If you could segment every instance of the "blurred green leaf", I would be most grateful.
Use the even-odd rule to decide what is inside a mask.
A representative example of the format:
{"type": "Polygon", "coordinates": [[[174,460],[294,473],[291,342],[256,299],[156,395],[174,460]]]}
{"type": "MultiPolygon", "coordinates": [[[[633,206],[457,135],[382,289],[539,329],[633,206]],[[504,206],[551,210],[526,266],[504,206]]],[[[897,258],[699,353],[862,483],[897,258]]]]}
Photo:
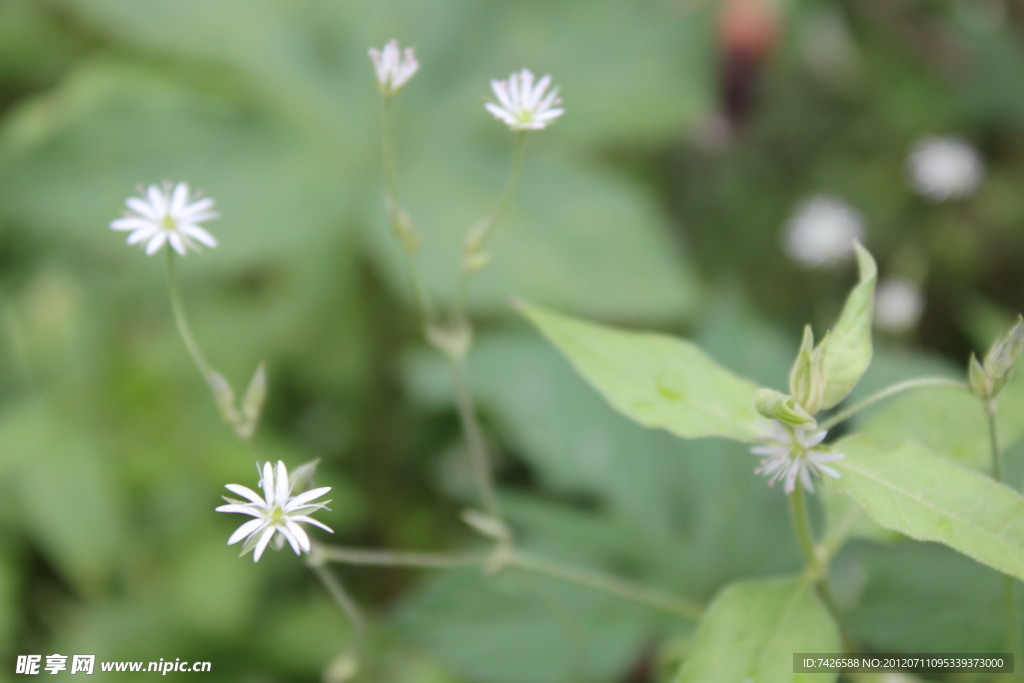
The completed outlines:
{"type": "Polygon", "coordinates": [[[913,442],[893,447],[880,448],[864,437],[852,437],[836,442],[834,449],[847,456],[834,464],[842,476],[838,479],[826,478],[827,489],[844,493],[858,502],[877,523],[918,540],[938,541],[982,563],[1018,578],[1024,577],[1024,498],[1011,489],[988,478],[935,455],[913,442]]]}
{"type": "MultiPolygon", "coordinates": [[[[858,425],[858,432],[871,437],[878,444],[884,446],[894,445],[907,440],[916,441],[932,452],[943,455],[973,469],[986,470],[992,466],[988,438],[988,428],[983,407],[978,399],[965,388],[936,386],[913,391],[865,411],[866,416],[858,425]]],[[[998,405],[1000,438],[1007,449],[1018,442],[1024,434],[1024,421],[1018,419],[1024,409],[1024,381],[1020,377],[1024,363],[1019,362],[1015,378],[1010,381],[999,398],[998,405]]],[[[949,375],[949,372],[940,372],[939,376],[949,375]]],[[[966,368],[960,378],[966,376],[966,368]]]]}
{"type": "Polygon", "coordinates": [[[751,440],[757,435],[753,396],[758,387],[723,368],[692,343],[663,335],[624,331],[576,319],[529,304],[521,304],[520,309],[556,347],[562,351],[584,377],[620,412],[646,426],[664,428],[683,438],[717,436],[744,441],[751,440]]]}
{"type": "Polygon", "coordinates": [[[701,623],[693,642],[690,654],[673,680],[678,683],[714,681],[805,682],[836,679],[834,675],[793,673],[793,652],[841,652],[842,648],[837,627],[815,594],[812,585],[803,578],[740,582],[725,588],[713,602],[701,623]]]}
{"type": "Polygon", "coordinates": [[[512,572],[498,579],[484,577],[478,570],[448,572],[431,578],[395,615],[395,626],[410,642],[435,652],[470,680],[485,680],[497,683],[554,683],[577,677],[587,680],[611,681],[621,676],[641,649],[649,630],[650,611],[585,589],[512,572]]]}
{"type": "Polygon", "coordinates": [[[897,544],[854,543],[839,560],[852,564],[851,570],[859,584],[855,599],[848,605],[841,605],[854,637],[866,651],[921,652],[998,652],[1005,646],[1004,621],[994,617],[1004,609],[1001,577],[990,569],[943,545],[904,540],[897,544]]]}
{"type": "Polygon", "coordinates": [[[86,594],[97,591],[119,569],[109,559],[122,556],[129,536],[123,507],[109,463],[101,457],[91,433],[80,426],[58,418],[43,404],[25,402],[0,414],[0,443],[4,444],[3,466],[9,495],[17,501],[18,518],[23,529],[41,548],[69,581],[86,594]]]}

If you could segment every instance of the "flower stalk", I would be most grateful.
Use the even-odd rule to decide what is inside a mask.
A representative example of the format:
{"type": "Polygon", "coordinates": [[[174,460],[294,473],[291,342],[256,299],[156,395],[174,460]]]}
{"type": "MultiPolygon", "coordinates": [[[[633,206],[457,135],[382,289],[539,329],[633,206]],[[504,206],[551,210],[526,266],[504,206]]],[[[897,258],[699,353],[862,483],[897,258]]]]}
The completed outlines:
{"type": "Polygon", "coordinates": [[[791,519],[799,547],[810,578],[814,582],[817,593],[838,628],[846,652],[851,653],[856,651],[855,646],[832,594],[828,580],[828,571],[827,562],[816,550],[802,485],[798,483],[793,492],[788,498],[791,519]]]}

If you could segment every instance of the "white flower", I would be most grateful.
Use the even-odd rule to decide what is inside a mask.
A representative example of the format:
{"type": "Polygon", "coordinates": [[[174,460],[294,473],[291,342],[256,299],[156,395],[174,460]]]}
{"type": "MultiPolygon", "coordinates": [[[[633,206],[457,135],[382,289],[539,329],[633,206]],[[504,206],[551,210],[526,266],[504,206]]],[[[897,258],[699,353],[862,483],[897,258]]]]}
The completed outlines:
{"type": "Polygon", "coordinates": [[[862,240],[864,232],[860,215],[840,199],[829,196],[816,196],[801,203],[786,225],[785,244],[786,251],[794,260],[809,267],[833,266],[852,257],[854,241],[862,240]]]}
{"type": "Polygon", "coordinates": [[[874,312],[874,320],[877,327],[896,333],[908,330],[916,324],[922,312],[924,303],[921,291],[915,282],[904,278],[895,277],[885,279],[879,282],[875,297],[874,312]]]}
{"type": "Polygon", "coordinates": [[[918,142],[914,147],[906,162],[906,168],[911,184],[917,192],[934,201],[940,201],[968,196],[974,192],[980,183],[984,168],[979,156],[974,147],[959,138],[947,137],[928,137],[918,142]]]}
{"type": "Polygon", "coordinates": [[[754,473],[770,477],[770,486],[780,479],[785,481],[785,491],[788,495],[793,492],[798,476],[804,488],[813,492],[813,477],[826,475],[836,478],[840,477],[839,473],[823,463],[838,460],[846,456],[829,451],[827,447],[819,446],[827,434],[825,430],[816,431],[802,427],[786,426],[774,421],[767,429],[767,433],[760,438],[761,445],[756,446],[751,449],[752,454],[765,456],[754,473]]]}
{"type": "Polygon", "coordinates": [[[382,50],[369,49],[369,55],[372,59],[379,88],[382,94],[386,96],[391,96],[397,93],[412,77],[417,72],[419,65],[414,54],[413,48],[406,48],[403,53],[396,38],[386,44],[382,50]]]}
{"type": "Polygon", "coordinates": [[[281,549],[286,539],[296,554],[311,551],[311,542],[306,532],[298,523],[313,524],[333,534],[331,529],[308,515],[319,509],[327,509],[326,502],[314,503],[313,501],[328,492],[331,487],[320,487],[292,496],[292,490],[298,481],[309,469],[304,466],[295,471],[290,479],[284,462],[278,461],[276,468],[269,462],[264,463],[259,484],[264,493],[263,497],[247,487],[237,484],[225,485],[228,490],[244,498],[249,502],[224,497],[228,504],[217,507],[216,511],[249,515],[255,518],[242,524],[229,538],[227,544],[232,545],[244,539],[243,554],[252,550],[254,561],[258,561],[271,540],[275,540],[275,549],[281,549]]]}
{"type": "Polygon", "coordinates": [[[126,200],[127,211],[125,217],[112,221],[110,227],[115,230],[131,231],[127,239],[127,244],[145,244],[146,255],[152,255],[169,243],[174,250],[184,256],[187,249],[200,250],[197,241],[209,247],[217,247],[217,240],[200,226],[201,222],[217,218],[218,214],[211,210],[215,202],[210,198],[190,200],[188,183],[180,182],[174,185],[166,180],[161,186],[150,185],[144,191],[141,186],[137,189],[141,197],[131,197],[126,200]]]}
{"type": "Polygon", "coordinates": [[[557,87],[545,94],[552,82],[551,75],[545,75],[535,84],[533,75],[527,68],[519,72],[511,74],[507,81],[491,80],[491,87],[500,104],[486,103],[485,107],[495,118],[505,123],[513,130],[542,130],[564,113],[564,109],[556,107],[561,104],[557,87]]]}

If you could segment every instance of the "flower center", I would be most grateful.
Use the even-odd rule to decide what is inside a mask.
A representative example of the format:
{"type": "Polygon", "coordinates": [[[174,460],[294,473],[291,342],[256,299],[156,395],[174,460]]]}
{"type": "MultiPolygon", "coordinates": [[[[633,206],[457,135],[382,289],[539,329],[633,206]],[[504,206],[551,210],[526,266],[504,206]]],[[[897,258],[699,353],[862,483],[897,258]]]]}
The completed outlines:
{"type": "Polygon", "coordinates": [[[177,230],[177,222],[172,216],[168,214],[163,216],[160,222],[160,226],[163,231],[173,232],[177,230]]]}
{"type": "Polygon", "coordinates": [[[286,515],[280,505],[276,505],[269,511],[268,518],[273,525],[279,526],[283,526],[286,515]]]}

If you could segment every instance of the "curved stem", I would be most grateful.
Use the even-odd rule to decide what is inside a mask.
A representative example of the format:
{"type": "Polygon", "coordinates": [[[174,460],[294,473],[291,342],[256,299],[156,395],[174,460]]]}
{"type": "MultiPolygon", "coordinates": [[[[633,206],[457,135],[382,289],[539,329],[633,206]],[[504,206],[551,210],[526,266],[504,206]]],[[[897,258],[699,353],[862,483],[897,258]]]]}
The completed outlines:
{"type": "Polygon", "coordinates": [[[464,258],[456,290],[455,301],[455,318],[458,323],[464,323],[466,318],[465,314],[471,278],[477,269],[466,262],[467,257],[474,255],[482,255],[486,244],[515,194],[518,188],[521,174],[526,135],[526,131],[521,131],[517,137],[513,154],[513,161],[508,181],[493,210],[478,224],[472,228],[467,235],[464,250],[464,258]]]}
{"type": "Polygon", "coordinates": [[[409,287],[419,315],[422,331],[426,334],[433,316],[431,304],[419,279],[414,256],[418,246],[418,238],[408,218],[401,208],[397,186],[397,175],[395,166],[391,108],[392,97],[385,95],[382,99],[382,127],[381,152],[388,214],[392,229],[402,248],[409,287]]]}
{"type": "Polygon", "coordinates": [[[788,497],[790,513],[794,529],[804,562],[813,581],[819,597],[836,624],[846,651],[851,653],[856,651],[855,646],[836,603],[832,595],[828,580],[828,569],[816,552],[802,485],[799,481],[794,490],[788,497]]]}
{"type": "Polygon", "coordinates": [[[455,356],[446,354],[456,393],[457,406],[461,424],[466,438],[474,481],[484,510],[493,517],[500,518],[500,509],[495,492],[490,462],[471,391],[465,375],[464,356],[455,356]]]}
{"type": "Polygon", "coordinates": [[[325,560],[342,564],[389,567],[408,567],[424,569],[447,569],[479,565],[487,558],[485,553],[444,553],[409,551],[396,551],[325,546],[320,546],[320,553],[325,560]]]}
{"type": "Polygon", "coordinates": [[[363,650],[366,637],[366,622],[359,608],[338,579],[320,562],[311,558],[307,563],[320,580],[339,608],[352,624],[353,632],[353,641],[350,649],[353,659],[358,661],[363,650]]]}
{"type": "Polygon", "coordinates": [[[828,430],[850,418],[878,402],[897,394],[914,389],[931,386],[943,386],[967,389],[967,385],[960,381],[944,378],[933,377],[935,378],[919,378],[897,383],[879,391],[843,410],[831,416],[820,424],[821,429],[828,430]]]}
{"type": "Polygon", "coordinates": [[[529,555],[517,550],[511,550],[504,566],[563,581],[620,597],[624,599],[692,620],[699,620],[703,610],[699,605],[648,587],[606,575],[585,570],[529,555]]]}
{"type": "Polygon", "coordinates": [[[186,317],[180,295],[175,262],[175,252],[167,247],[167,261],[168,287],[173,314],[177,328],[194,362],[207,382],[209,383],[212,369],[205,359],[198,345],[195,341],[186,317]]]}

